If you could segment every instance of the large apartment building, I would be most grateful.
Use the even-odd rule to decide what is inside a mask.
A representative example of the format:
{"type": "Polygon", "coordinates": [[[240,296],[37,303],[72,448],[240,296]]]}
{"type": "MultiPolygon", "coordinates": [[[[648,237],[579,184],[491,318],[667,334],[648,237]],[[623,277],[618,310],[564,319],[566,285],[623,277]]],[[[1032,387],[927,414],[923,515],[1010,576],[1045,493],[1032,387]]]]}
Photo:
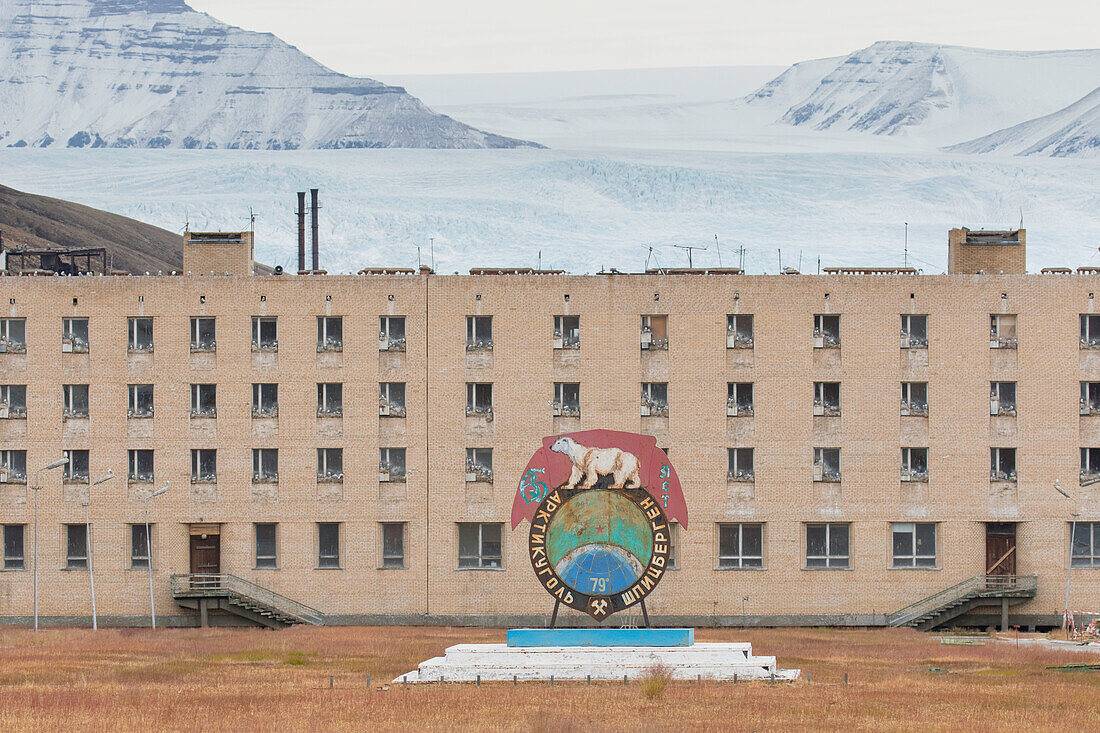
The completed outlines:
{"type": "Polygon", "coordinates": [[[525,525],[512,532],[507,521],[522,469],[545,435],[603,428],[654,435],[679,472],[691,520],[673,534],[674,569],[648,600],[650,615],[662,622],[709,624],[1061,623],[1069,571],[1072,609],[1100,610],[1100,341],[1099,276],[1091,270],[1023,274],[1024,233],[952,231],[949,275],[867,269],[761,276],[702,270],[593,275],[508,271],[446,276],[423,271],[367,271],[355,276],[251,274],[251,238],[195,235],[206,275],[0,277],[0,503],[4,532],[0,617],[27,624],[33,611],[33,545],[36,525],[39,609],[45,623],[87,623],[91,543],[98,613],[103,623],[148,624],[150,563],[161,624],[229,623],[264,612],[204,597],[191,573],[223,574],[216,588],[267,589],[322,613],[326,623],[544,623],[553,603],[531,573],[525,525]]]}

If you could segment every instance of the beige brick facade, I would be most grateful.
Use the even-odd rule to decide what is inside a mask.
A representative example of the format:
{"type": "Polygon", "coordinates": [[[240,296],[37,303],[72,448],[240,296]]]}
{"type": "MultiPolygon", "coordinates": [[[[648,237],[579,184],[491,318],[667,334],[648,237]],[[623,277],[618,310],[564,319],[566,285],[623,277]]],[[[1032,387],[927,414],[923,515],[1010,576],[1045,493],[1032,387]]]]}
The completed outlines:
{"type": "MultiPolygon", "coordinates": [[[[1079,315],[1093,313],[1100,277],[1075,275],[817,276],[677,275],[520,275],[260,276],[1,278],[4,317],[26,320],[26,353],[0,353],[0,385],[26,385],[26,417],[0,419],[0,450],[26,450],[27,483],[0,484],[0,510],[7,525],[24,525],[24,568],[0,572],[0,616],[22,622],[32,613],[33,474],[67,450],[88,449],[90,481],[113,469],[117,478],[90,490],[98,609],[110,623],[141,622],[148,605],[145,569],[131,569],[130,524],[142,522],[142,496],[169,481],[171,490],[151,503],[157,607],[175,623],[194,622],[169,595],[169,575],[190,571],[189,534],[200,523],[221,536],[220,568],[315,607],[335,621],[507,621],[549,613],[552,602],[533,577],[526,551],[526,524],[513,532],[506,524],[523,467],[546,434],[603,428],[654,434],[679,471],[691,516],[676,549],[679,565],[649,598],[649,613],[668,618],[738,620],[742,613],[770,623],[882,623],[882,615],[986,570],[986,522],[1015,525],[1017,573],[1038,575],[1038,597],[1012,610],[1021,623],[1051,623],[1063,606],[1072,504],[1053,490],[1055,479],[1079,500],[1082,521],[1100,522],[1100,484],[1079,485],[1079,448],[1100,446],[1100,417],[1079,414],[1079,382],[1100,381],[1100,351],[1081,348],[1079,315]],[[502,569],[458,569],[458,522],[504,523],[502,569]],[[891,522],[936,522],[935,568],[894,569],[891,522]],[[763,524],[762,569],[719,569],[719,523],[763,524]],[[806,569],[806,523],[847,523],[850,532],[848,569],[806,569]],[[382,568],[382,522],[405,522],[404,568],[382,568]],[[340,568],[319,568],[317,522],[340,522],[340,568]],[[256,568],[254,528],[254,523],[277,523],[277,569],[256,568]],[[641,382],[668,383],[668,417],[642,417],[639,398],[641,382]],[[379,351],[379,318],[404,315],[408,342],[404,352],[379,351]],[[492,448],[494,483],[466,482],[466,448],[492,448]],[[899,480],[902,447],[928,448],[928,482],[899,480]],[[899,323],[903,314],[927,315],[927,348],[899,348],[899,323]],[[379,448],[407,448],[407,481],[380,482],[379,448]],[[379,382],[405,383],[407,417],[379,416],[379,382]],[[640,349],[641,316],[667,315],[668,349],[640,349]],[[88,353],[62,353],[63,318],[89,319],[88,353]],[[466,316],[492,316],[492,350],[466,351],[466,316]],[[343,483],[317,482],[317,448],[343,448],[343,483]],[[493,383],[492,420],[466,414],[466,384],[493,383]],[[902,382],[927,382],[928,416],[900,415],[902,382]],[[278,448],[278,483],[253,483],[252,449],[278,448]],[[727,480],[727,449],[754,448],[754,482],[727,480]],[[840,415],[814,415],[814,382],[841,382],[840,415]],[[840,348],[814,348],[814,315],[840,314],[840,348]],[[317,383],[343,384],[343,417],[317,417],[317,383]],[[278,417],[252,417],[252,384],[278,383],[278,417]],[[814,481],[814,448],[840,448],[840,482],[814,481]],[[553,416],[556,382],[580,383],[580,417],[553,416]],[[217,351],[191,353],[191,317],[215,318],[217,351]],[[342,316],[342,352],[317,350],[317,317],[342,316]],[[991,348],[990,316],[1017,315],[1017,348],[991,348]],[[754,383],[752,416],[727,416],[727,383],[754,383]],[[191,384],[217,384],[217,417],[191,417],[191,384]],[[990,448],[1016,448],[1016,481],[990,481],[990,448]],[[580,349],[554,349],[555,315],[579,315],[580,349]],[[153,350],[128,353],[128,318],[153,318],[153,350]],[[990,415],[990,383],[1017,383],[1016,414],[990,415]],[[63,385],[89,385],[88,417],[63,418],[63,385]],[[154,416],[126,417],[130,384],[153,384],[154,416]],[[727,348],[729,314],[753,315],[753,347],[727,348]],[[191,450],[216,449],[216,483],[192,483],[191,450]],[[252,349],[253,316],[277,318],[277,351],[252,349]],[[153,450],[153,482],[128,482],[128,450],[153,450]]],[[[61,470],[42,473],[39,500],[39,573],[42,617],[70,621],[89,614],[87,570],[66,570],[65,523],[83,523],[83,484],[63,484],[61,470]]],[[[1072,606],[1100,611],[1100,567],[1074,569],[1072,606]]]]}

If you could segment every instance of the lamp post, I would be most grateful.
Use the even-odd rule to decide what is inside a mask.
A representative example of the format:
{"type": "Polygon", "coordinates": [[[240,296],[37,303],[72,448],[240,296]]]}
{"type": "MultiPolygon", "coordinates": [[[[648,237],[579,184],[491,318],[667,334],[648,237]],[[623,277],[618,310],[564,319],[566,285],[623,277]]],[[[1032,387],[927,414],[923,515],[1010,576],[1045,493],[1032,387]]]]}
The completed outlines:
{"type": "Polygon", "coordinates": [[[147,556],[147,561],[150,603],[151,621],[152,630],[156,630],[155,604],[154,597],[152,563],[153,565],[153,558],[151,550],[151,535],[148,514],[148,508],[149,500],[165,493],[169,490],[169,482],[166,480],[164,486],[160,489],[153,492],[146,497],[144,501],[144,516],[146,532],[147,556]]]}
{"type": "Polygon", "coordinates": [[[40,474],[45,471],[62,467],[68,464],[68,459],[64,458],[53,462],[37,470],[35,474],[35,484],[32,488],[34,492],[34,539],[33,562],[33,586],[34,608],[34,631],[37,632],[39,628],[38,599],[38,581],[37,562],[38,554],[37,550],[38,544],[38,493],[40,489],[40,474]]]}
{"type": "Polygon", "coordinates": [[[92,613],[93,631],[98,630],[94,582],[92,528],[90,521],[90,502],[91,488],[106,482],[114,477],[113,470],[109,470],[106,475],[89,485],[84,501],[86,534],[87,541],[88,561],[92,613]]]}
{"type": "Polygon", "coordinates": [[[1076,498],[1070,496],[1068,492],[1061,488],[1060,482],[1057,478],[1054,483],[1055,490],[1065,498],[1073,500],[1074,504],[1074,509],[1071,522],[1071,533],[1069,545],[1069,552],[1067,568],[1067,578],[1063,626],[1068,628],[1070,591],[1070,584],[1072,572],[1073,556],[1073,545],[1075,536],[1076,522],[1078,515],[1078,508],[1076,498]]]}

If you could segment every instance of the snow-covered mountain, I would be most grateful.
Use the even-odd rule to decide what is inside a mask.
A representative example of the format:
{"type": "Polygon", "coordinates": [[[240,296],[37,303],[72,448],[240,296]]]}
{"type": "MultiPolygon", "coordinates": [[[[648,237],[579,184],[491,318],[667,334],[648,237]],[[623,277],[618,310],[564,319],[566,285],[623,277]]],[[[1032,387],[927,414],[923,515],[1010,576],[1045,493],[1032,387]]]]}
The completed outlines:
{"type": "Polygon", "coordinates": [[[1058,111],[949,148],[950,151],[975,153],[1006,152],[1022,156],[1043,155],[1055,157],[1100,157],[1100,86],[1081,99],[1058,111]]]}
{"type": "Polygon", "coordinates": [[[801,128],[917,138],[938,145],[958,143],[1062,109],[1100,85],[1100,50],[1032,52],[999,51],[919,43],[883,41],[840,58],[816,60],[795,65],[745,99],[749,107],[771,109],[779,122],[801,128]]]}
{"type": "Polygon", "coordinates": [[[335,73],[273,35],[244,31],[192,10],[183,0],[0,0],[0,146],[61,147],[237,148],[254,149],[410,147],[425,148],[486,148],[531,146],[526,142],[484,132],[432,111],[400,87],[335,73]]]}

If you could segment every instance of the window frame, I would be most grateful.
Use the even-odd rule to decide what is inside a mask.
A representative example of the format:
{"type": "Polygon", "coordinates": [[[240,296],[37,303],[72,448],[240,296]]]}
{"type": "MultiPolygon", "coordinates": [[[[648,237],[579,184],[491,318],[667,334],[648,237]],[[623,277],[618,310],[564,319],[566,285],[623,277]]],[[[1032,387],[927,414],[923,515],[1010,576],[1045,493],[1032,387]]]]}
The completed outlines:
{"type": "Polygon", "coordinates": [[[753,314],[727,314],[727,332],[726,341],[727,349],[754,349],[755,344],[754,323],[753,314]],[[742,324],[747,321],[747,329],[743,328],[742,324]]]}
{"type": "Polygon", "coordinates": [[[767,569],[764,561],[764,522],[716,522],[716,529],[717,553],[716,570],[762,570],[767,569]],[[737,546],[735,554],[723,554],[723,532],[736,527],[737,535],[737,546]],[[759,533],[759,555],[746,552],[745,544],[745,531],[747,527],[759,533]]]}
{"type": "Polygon", "coordinates": [[[640,339],[640,349],[645,350],[668,350],[670,341],[668,327],[669,314],[646,314],[641,316],[640,339]]]}
{"type": "Polygon", "coordinates": [[[377,569],[386,570],[398,570],[407,568],[405,550],[407,535],[407,522],[379,522],[380,542],[380,562],[377,569]],[[387,531],[395,528],[398,532],[401,555],[387,554],[387,531]]]}
{"type": "Polygon", "coordinates": [[[253,567],[257,570],[279,570],[279,524],[275,522],[253,522],[253,567]],[[270,540],[271,546],[271,555],[261,554],[260,527],[270,528],[272,533],[270,540]]]}
{"type": "Polygon", "coordinates": [[[27,484],[27,449],[0,449],[0,468],[6,475],[7,483],[20,484],[27,484]],[[22,462],[22,469],[17,465],[22,462]]]}
{"type": "Polygon", "coordinates": [[[90,412],[90,384],[63,384],[63,420],[76,419],[88,419],[90,412]],[[83,410],[78,409],[76,403],[80,394],[83,395],[84,406],[83,410]]]}
{"type": "Polygon", "coordinates": [[[898,569],[932,570],[939,569],[939,528],[937,522],[890,522],[891,552],[890,569],[898,569]],[[930,527],[932,534],[931,538],[932,554],[918,552],[918,535],[921,529],[930,527]],[[898,554],[897,549],[898,535],[906,534],[906,528],[909,528],[908,553],[898,554]]]}
{"type": "Polygon", "coordinates": [[[728,447],[727,452],[727,483],[755,483],[755,475],[754,467],[755,457],[753,447],[728,447]],[[747,471],[745,467],[746,462],[748,466],[747,471]]]}
{"type": "Polygon", "coordinates": [[[927,417],[929,414],[928,381],[901,381],[901,403],[900,416],[927,417]],[[923,389],[923,404],[919,399],[919,394],[914,396],[914,392],[919,392],[923,389]]]}
{"type": "Polygon", "coordinates": [[[128,472],[127,477],[128,483],[155,483],[155,453],[153,449],[128,449],[128,472]],[[144,473],[140,470],[142,459],[146,454],[148,455],[149,473],[144,473]]]}
{"type": "Polygon", "coordinates": [[[278,353],[279,325],[277,316],[252,316],[251,341],[251,348],[253,352],[267,352],[278,353]],[[274,328],[274,338],[269,334],[265,335],[265,331],[269,328],[274,328]]]}
{"type": "Polygon", "coordinates": [[[670,409],[669,382],[641,382],[641,403],[640,412],[642,417],[668,417],[670,409]],[[663,390],[664,394],[663,402],[654,396],[654,392],[659,392],[663,390]]]}
{"type": "Polygon", "coordinates": [[[456,522],[457,550],[458,570],[503,570],[504,544],[503,523],[495,522],[456,522]],[[477,527],[477,545],[478,549],[476,555],[462,554],[462,533],[464,528],[477,527]],[[492,544],[492,540],[485,537],[485,527],[494,527],[497,534],[497,542],[500,548],[500,554],[496,555],[486,552],[486,543],[492,544]],[[467,564],[463,564],[464,560],[467,564]]]}
{"type": "Polygon", "coordinates": [[[385,351],[402,352],[406,351],[407,343],[406,316],[384,315],[379,317],[379,351],[385,351]],[[393,326],[399,321],[401,336],[392,335],[394,330],[393,326]]]}
{"type": "Polygon", "coordinates": [[[467,417],[485,417],[489,420],[494,413],[494,404],[495,392],[493,382],[466,382],[466,413],[467,417]],[[488,405],[486,409],[484,402],[478,400],[478,394],[483,388],[487,388],[488,394],[488,405]]]}
{"type": "Polygon", "coordinates": [[[1080,314],[1080,341],[1079,345],[1081,350],[1096,349],[1100,349],[1100,314],[1080,314]]]}
{"type": "Polygon", "coordinates": [[[191,402],[190,417],[195,418],[217,418],[217,383],[191,383],[191,402]],[[207,387],[212,388],[209,392],[213,394],[213,406],[205,411],[203,409],[203,396],[207,387]]]}
{"type": "Polygon", "coordinates": [[[1019,318],[1018,314],[1000,313],[1002,314],[990,314],[990,349],[1018,349],[1018,336],[1019,318]]]}
{"type": "Polygon", "coordinates": [[[89,528],[86,523],[64,523],[65,530],[63,534],[64,538],[64,555],[65,563],[63,567],[64,570],[88,570],[88,532],[89,528]],[[83,555],[77,555],[73,554],[74,544],[72,534],[75,528],[82,528],[83,532],[83,555]]]}
{"type": "Polygon", "coordinates": [[[6,407],[7,413],[3,419],[26,419],[27,413],[27,385],[23,384],[0,384],[0,403],[6,407]],[[19,400],[12,399],[12,393],[15,389],[15,395],[21,395],[21,404],[13,404],[19,400]]]}
{"type": "Polygon", "coordinates": [[[254,383],[252,385],[252,419],[278,418],[279,413],[279,383],[254,383]],[[274,399],[271,398],[270,392],[274,392],[274,399]]]}
{"type": "Polygon", "coordinates": [[[554,315],[553,320],[553,348],[557,350],[573,350],[580,349],[580,315],[554,315]]]}
{"type": "Polygon", "coordinates": [[[990,381],[990,416],[1012,416],[1014,417],[1018,415],[1018,383],[1014,381],[990,381]],[[1012,393],[1011,398],[1012,402],[1010,407],[1006,407],[1003,403],[1004,399],[1003,394],[1005,390],[1005,385],[1012,385],[1011,390],[1012,393]]]}
{"type": "Polygon", "coordinates": [[[554,382],[554,398],[552,402],[553,412],[554,416],[573,417],[580,417],[581,413],[580,400],[580,392],[581,386],[579,382],[554,382]],[[575,394],[575,399],[567,399],[567,391],[575,394]]]}
{"type": "Polygon", "coordinates": [[[492,351],[494,347],[493,324],[493,317],[489,315],[466,315],[466,351],[492,351]]]}
{"type": "Polygon", "coordinates": [[[803,535],[804,539],[803,570],[844,570],[851,569],[851,522],[805,522],[803,535]],[[825,528],[824,545],[824,555],[810,554],[810,530],[823,527],[825,528]],[[844,530],[847,552],[843,554],[833,554],[833,531],[841,528],[844,530]],[[811,564],[811,560],[822,560],[821,564],[811,564]]]}
{"type": "Polygon", "coordinates": [[[841,348],[841,333],[840,314],[819,314],[814,314],[813,329],[812,335],[815,349],[832,348],[841,348]],[[835,322],[835,329],[828,327],[835,322]]]}
{"type": "Polygon", "coordinates": [[[62,480],[64,484],[90,484],[90,449],[64,449],[63,456],[67,462],[63,467],[62,480]],[[79,473],[79,467],[82,463],[84,473],[79,473]]]}
{"type": "Polygon", "coordinates": [[[217,483],[217,448],[191,448],[191,477],[190,482],[193,484],[213,484],[217,483]],[[212,454],[213,470],[212,474],[204,472],[204,463],[212,454]],[[206,478],[211,475],[213,478],[206,478]]]}
{"type": "Polygon", "coordinates": [[[4,523],[3,528],[3,560],[2,571],[21,571],[26,569],[26,523],[4,523]],[[19,555],[9,554],[10,546],[15,546],[14,538],[9,538],[9,532],[13,532],[16,527],[19,531],[18,543],[19,549],[19,555]]]}
{"type": "Polygon", "coordinates": [[[190,353],[216,353],[216,318],[209,316],[192,316],[190,320],[190,353]],[[204,341],[203,334],[206,329],[204,325],[209,325],[209,338],[204,341]]]}
{"type": "Polygon", "coordinates": [[[408,478],[407,447],[379,447],[379,483],[406,483],[408,478]],[[400,473],[394,471],[393,457],[398,455],[402,457],[400,473]]]}
{"type": "Polygon", "coordinates": [[[902,482],[929,483],[930,467],[929,447],[921,446],[903,446],[901,449],[901,460],[900,469],[902,482]],[[915,462],[919,463],[919,461],[914,461],[914,455],[919,455],[923,451],[923,458],[924,472],[915,471],[913,467],[915,462]]]}
{"type": "Polygon", "coordinates": [[[128,317],[128,329],[127,352],[132,354],[145,353],[151,353],[155,350],[154,327],[155,326],[153,317],[141,316],[135,317],[128,317]],[[142,329],[141,324],[148,323],[148,332],[149,340],[147,344],[140,342],[141,333],[142,329]]]}
{"type": "Polygon", "coordinates": [[[379,417],[389,417],[402,418],[407,417],[407,382],[379,382],[379,417]],[[395,392],[399,393],[399,397],[395,397],[395,392]]]}
{"type": "Polygon", "coordinates": [[[343,522],[316,522],[316,528],[317,554],[316,552],[317,564],[316,569],[331,569],[336,570],[343,569],[343,522]],[[325,550],[324,545],[326,538],[321,535],[326,531],[330,531],[335,527],[335,536],[327,539],[335,541],[336,554],[323,554],[325,550]]]}
{"type": "Polygon", "coordinates": [[[343,352],[343,317],[326,315],[317,317],[317,352],[343,352]]]}
{"type": "Polygon", "coordinates": [[[814,447],[814,482],[837,483],[842,482],[841,449],[838,447],[814,447]],[[826,451],[832,452],[835,451],[836,457],[836,470],[835,475],[830,475],[826,470],[826,451]],[[820,466],[820,472],[817,470],[820,466]]]}
{"type": "Polygon", "coordinates": [[[826,382],[822,381],[814,381],[813,416],[836,417],[842,415],[841,388],[841,382],[837,381],[826,382]],[[835,400],[833,405],[829,404],[828,396],[835,391],[835,400]]]}
{"type": "Polygon", "coordinates": [[[1070,533],[1069,563],[1071,569],[1100,568],[1100,521],[1077,521],[1067,523],[1070,533]],[[1076,543],[1076,535],[1082,533],[1082,528],[1086,528],[1091,540],[1091,545],[1087,554],[1079,554],[1075,553],[1076,543]]]}
{"type": "Polygon", "coordinates": [[[1010,482],[1014,483],[1018,482],[1018,453],[1016,447],[991,447],[990,478],[990,482],[1010,482]],[[1002,452],[1009,452],[1012,456],[1012,468],[1010,472],[1001,471],[1002,462],[1002,452]]]}
{"type": "Polygon", "coordinates": [[[62,327],[62,353],[90,353],[90,319],[86,317],[64,317],[62,327]],[[83,338],[75,331],[74,324],[83,322],[83,338]]]}
{"type": "Polygon", "coordinates": [[[155,411],[155,388],[153,384],[128,384],[127,393],[128,391],[127,418],[141,419],[154,417],[155,411]],[[142,388],[148,388],[148,409],[143,411],[139,409],[141,401],[142,392],[142,388]]]}
{"type": "Polygon", "coordinates": [[[466,482],[474,482],[493,483],[493,448],[466,447],[466,482]],[[486,454],[488,458],[487,465],[483,460],[486,454]]]}
{"type": "Polygon", "coordinates": [[[754,382],[727,382],[727,408],[726,413],[728,417],[745,417],[754,416],[755,409],[754,398],[754,382]],[[742,398],[746,391],[748,395],[747,406],[742,398]]]}
{"type": "Polygon", "coordinates": [[[928,314],[901,314],[901,333],[900,348],[905,349],[928,349],[928,314]],[[913,336],[913,319],[923,319],[923,338],[913,336]]]}
{"type": "Polygon", "coordinates": [[[252,449],[252,484],[279,483],[279,448],[262,447],[252,449]],[[272,461],[274,465],[274,472],[270,473],[272,461]]]}
{"type": "Polygon", "coordinates": [[[318,483],[344,483],[344,476],[343,447],[317,447],[317,470],[316,477],[318,483]],[[333,471],[333,464],[337,464],[338,471],[333,471]]]}
{"type": "Polygon", "coordinates": [[[130,523],[130,538],[129,569],[134,570],[147,570],[152,565],[154,570],[156,569],[152,562],[152,534],[154,523],[149,523],[148,528],[150,535],[142,550],[146,555],[136,555],[135,550],[139,548],[135,543],[136,535],[139,531],[144,539],[147,524],[143,523],[130,523]]]}
{"type": "Polygon", "coordinates": [[[0,353],[26,353],[27,347],[26,324],[26,318],[0,318],[0,353]],[[19,324],[19,328],[22,332],[21,339],[17,338],[13,339],[11,334],[15,324],[19,324]]]}

